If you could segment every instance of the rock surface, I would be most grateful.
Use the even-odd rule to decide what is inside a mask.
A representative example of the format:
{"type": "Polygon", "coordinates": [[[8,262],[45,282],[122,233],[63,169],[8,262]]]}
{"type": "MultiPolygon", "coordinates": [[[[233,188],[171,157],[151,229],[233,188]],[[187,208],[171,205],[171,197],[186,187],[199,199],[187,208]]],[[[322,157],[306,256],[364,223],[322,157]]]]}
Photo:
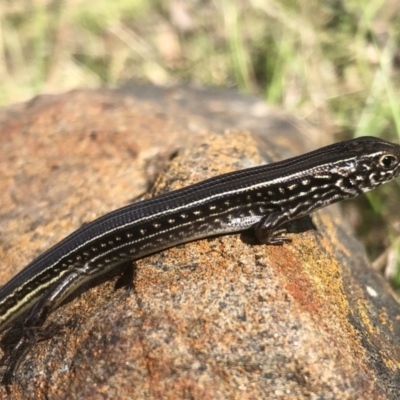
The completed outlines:
{"type": "MultiPolygon", "coordinates": [[[[223,236],[182,245],[138,261],[134,269],[133,288],[117,287],[115,277],[83,289],[49,317],[63,328],[49,340],[37,344],[21,366],[18,376],[19,384],[11,387],[13,399],[94,399],[109,398],[132,399],[234,399],[286,398],[396,399],[400,397],[399,351],[400,309],[388,286],[369,266],[362,246],[352,237],[335,206],[312,215],[313,224],[294,224],[293,242],[280,247],[256,245],[250,234],[223,236]]],[[[230,92],[135,87],[130,89],[96,92],[78,91],[59,96],[40,96],[29,103],[17,105],[1,111],[0,208],[0,279],[3,284],[33,258],[84,223],[128,203],[148,189],[154,179],[158,178],[148,197],[172,190],[218,174],[284,158],[309,150],[301,146],[312,133],[286,115],[269,110],[263,103],[230,92]]],[[[0,394],[6,398],[4,387],[0,394]]]]}

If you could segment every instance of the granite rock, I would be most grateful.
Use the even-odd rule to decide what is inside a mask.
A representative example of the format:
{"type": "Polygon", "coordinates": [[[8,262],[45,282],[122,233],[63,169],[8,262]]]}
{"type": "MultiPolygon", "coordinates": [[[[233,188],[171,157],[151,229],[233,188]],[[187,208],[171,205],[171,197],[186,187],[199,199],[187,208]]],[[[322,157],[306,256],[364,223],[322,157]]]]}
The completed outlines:
{"type": "MultiPolygon", "coordinates": [[[[48,318],[62,327],[52,338],[37,344],[22,363],[16,384],[10,388],[14,399],[96,399],[109,398],[132,399],[267,399],[360,399],[395,399],[400,397],[399,354],[400,308],[387,284],[370,268],[363,247],[353,238],[336,205],[312,214],[312,218],[292,225],[292,243],[281,246],[258,245],[250,232],[201,240],[176,247],[137,261],[133,266],[128,285],[120,285],[120,276],[109,277],[82,288],[48,318]]],[[[148,197],[179,188],[221,173],[274,161],[309,150],[313,131],[286,114],[268,108],[262,102],[232,93],[185,88],[167,89],[140,86],[118,90],[78,91],[56,96],[41,96],[28,103],[12,106],[0,112],[1,149],[0,170],[0,257],[0,280],[4,283],[36,256],[85,222],[128,203],[145,192],[148,197]]]]}

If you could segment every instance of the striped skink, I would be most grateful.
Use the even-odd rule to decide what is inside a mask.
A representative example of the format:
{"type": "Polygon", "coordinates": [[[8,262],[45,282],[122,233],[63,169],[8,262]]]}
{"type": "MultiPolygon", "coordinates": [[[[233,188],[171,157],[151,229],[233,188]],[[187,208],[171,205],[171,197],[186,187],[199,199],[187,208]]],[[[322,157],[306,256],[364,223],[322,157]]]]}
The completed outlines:
{"type": "Polygon", "coordinates": [[[290,240],[285,234],[285,224],[328,205],[357,196],[397,177],[400,173],[400,146],[374,137],[361,137],[321,148],[303,155],[275,163],[224,174],[178,190],[116,210],[82,227],[35,259],[0,289],[0,330],[4,330],[12,321],[25,312],[21,339],[11,351],[3,381],[7,385],[14,376],[21,360],[37,339],[37,334],[48,316],[64,299],[84,283],[107,272],[121,264],[182,243],[210,236],[252,229],[260,243],[280,245],[290,240]]]}

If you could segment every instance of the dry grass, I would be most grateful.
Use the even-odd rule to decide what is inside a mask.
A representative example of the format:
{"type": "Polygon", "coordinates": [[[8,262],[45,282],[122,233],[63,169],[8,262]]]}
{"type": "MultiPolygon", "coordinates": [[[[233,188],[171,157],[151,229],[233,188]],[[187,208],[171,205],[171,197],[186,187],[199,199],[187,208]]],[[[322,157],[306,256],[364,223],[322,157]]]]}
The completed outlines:
{"type": "Polygon", "coordinates": [[[120,86],[131,80],[141,80],[159,84],[171,84],[182,81],[211,86],[238,86],[240,90],[259,94],[269,101],[323,126],[329,132],[379,133],[398,126],[396,90],[398,26],[396,18],[398,6],[395,1],[327,1],[237,0],[193,1],[175,0],[156,1],[126,0],[98,0],[95,5],[85,0],[14,0],[0,4],[0,105],[28,98],[42,92],[59,92],[78,87],[120,86]]]}

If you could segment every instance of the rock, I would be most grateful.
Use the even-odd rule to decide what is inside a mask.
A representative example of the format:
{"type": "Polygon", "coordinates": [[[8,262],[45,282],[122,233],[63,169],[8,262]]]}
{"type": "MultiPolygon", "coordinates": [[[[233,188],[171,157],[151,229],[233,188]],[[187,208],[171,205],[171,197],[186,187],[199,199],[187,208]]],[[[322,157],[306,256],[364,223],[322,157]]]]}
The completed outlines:
{"type": "MultiPolygon", "coordinates": [[[[135,262],[131,289],[117,284],[119,277],[111,277],[83,288],[50,316],[49,323],[56,322],[62,327],[52,338],[37,344],[24,360],[18,373],[18,383],[10,388],[14,399],[183,398],[254,398],[395,399],[400,397],[399,360],[400,308],[387,284],[370,268],[362,247],[352,236],[335,205],[312,215],[312,223],[301,221],[292,225],[292,243],[279,247],[256,244],[250,232],[201,240],[176,247],[135,262]]],[[[156,183],[147,196],[153,196],[226,172],[277,160],[306,151],[304,128],[292,118],[269,109],[259,101],[229,92],[205,91],[186,88],[168,89],[149,87],[135,87],[116,91],[78,91],[58,96],[41,96],[28,103],[14,106],[0,112],[1,144],[0,176],[1,194],[0,228],[1,282],[5,282],[36,256],[82,224],[123,205],[142,193],[158,175],[156,183]]]]}

